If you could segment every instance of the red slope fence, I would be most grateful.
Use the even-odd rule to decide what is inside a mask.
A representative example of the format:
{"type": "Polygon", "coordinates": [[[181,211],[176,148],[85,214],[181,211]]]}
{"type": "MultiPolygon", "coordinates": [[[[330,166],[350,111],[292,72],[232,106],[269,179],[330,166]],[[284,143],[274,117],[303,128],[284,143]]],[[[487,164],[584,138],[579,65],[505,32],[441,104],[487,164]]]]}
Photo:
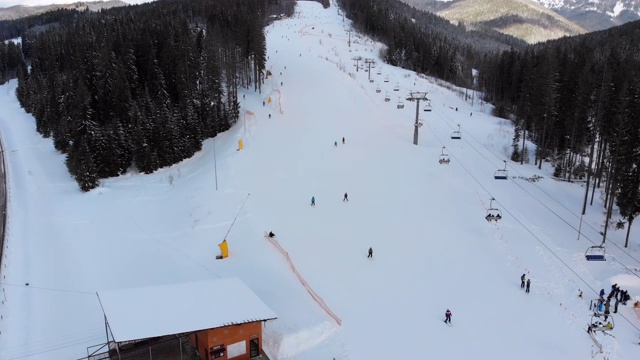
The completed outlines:
{"type": "Polygon", "coordinates": [[[292,261],[289,255],[280,245],[275,238],[265,236],[266,239],[273,244],[276,248],[286,259],[291,269],[298,279],[303,286],[308,292],[318,305],[331,317],[335,320],[338,325],[341,325],[342,321],[327,305],[323,300],[310,286],[307,282],[300,274],[297,270],[292,261]]]}

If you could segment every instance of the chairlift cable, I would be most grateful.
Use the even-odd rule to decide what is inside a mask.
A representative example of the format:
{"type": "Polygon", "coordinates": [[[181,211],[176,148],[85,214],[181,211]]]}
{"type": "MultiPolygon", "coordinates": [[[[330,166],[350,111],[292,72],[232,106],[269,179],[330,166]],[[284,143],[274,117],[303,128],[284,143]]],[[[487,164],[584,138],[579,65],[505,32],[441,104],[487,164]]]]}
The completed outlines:
{"type": "MultiPolygon", "coordinates": [[[[546,208],[557,217],[564,222],[570,227],[577,231],[578,229],[556,212],[549,208],[546,204],[541,201],[539,197],[534,196],[524,188],[519,182],[511,181],[528,194],[530,196],[546,208]]],[[[494,156],[498,157],[498,155],[494,154],[492,150],[472,136],[471,134],[467,134],[464,142],[468,145],[489,162],[492,163],[489,159],[472,144],[466,139],[471,138],[478,143],[494,156]]],[[[557,200],[535,183],[531,184],[542,192],[572,215],[579,219],[580,217],[574,213],[568,208],[557,200]]],[[[608,242],[631,259],[640,264],[640,259],[638,259],[623,249],[617,244],[614,242],[608,242]]],[[[456,129],[451,124],[452,120],[448,117],[448,115],[438,110],[443,117],[446,125],[452,129],[456,129]]],[[[612,258],[629,272],[640,278],[640,275],[633,271],[619,260],[616,257],[612,258]]],[[[581,235],[595,246],[599,244],[591,240],[587,235],[583,234],[581,235]]],[[[588,223],[585,223],[587,227],[599,234],[599,231],[588,223]]],[[[514,167],[510,167],[513,171],[521,176],[524,176],[514,167]]]]}
{"type": "MultiPolygon", "coordinates": [[[[512,213],[507,210],[499,201],[495,199],[484,185],[459,161],[451,154],[450,154],[456,161],[476,183],[500,205],[503,211],[510,215],[510,218],[514,220],[525,230],[532,236],[571,272],[579,279],[581,280],[586,287],[590,289],[596,294],[599,292],[595,289],[582,277],[568,264],[529,228],[523,223],[512,213]]],[[[624,319],[633,327],[640,332],[640,329],[629,319],[621,313],[618,314],[624,319]]],[[[442,145],[444,143],[431,127],[429,129],[442,145]]],[[[485,156],[480,153],[480,155],[485,156]]]]}

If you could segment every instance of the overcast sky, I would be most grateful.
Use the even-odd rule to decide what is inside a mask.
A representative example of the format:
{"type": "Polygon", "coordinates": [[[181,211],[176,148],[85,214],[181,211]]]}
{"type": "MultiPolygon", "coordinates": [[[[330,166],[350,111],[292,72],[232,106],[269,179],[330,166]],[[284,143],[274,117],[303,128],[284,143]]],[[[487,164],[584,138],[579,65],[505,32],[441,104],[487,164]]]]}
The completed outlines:
{"type": "MultiPolygon", "coordinates": [[[[30,5],[30,6],[51,4],[58,3],[62,3],[64,4],[78,2],[73,0],[0,0],[0,7],[7,7],[17,5],[30,5]]],[[[131,4],[137,4],[141,3],[155,1],[153,0],[121,0],[131,4]]]]}

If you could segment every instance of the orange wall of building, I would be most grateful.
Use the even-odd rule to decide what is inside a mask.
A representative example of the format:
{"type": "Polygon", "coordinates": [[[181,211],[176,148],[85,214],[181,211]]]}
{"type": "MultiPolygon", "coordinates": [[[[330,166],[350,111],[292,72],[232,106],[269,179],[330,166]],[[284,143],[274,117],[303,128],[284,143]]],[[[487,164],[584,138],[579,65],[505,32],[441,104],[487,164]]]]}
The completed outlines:
{"type": "MultiPolygon", "coordinates": [[[[249,359],[250,351],[250,347],[249,343],[251,339],[258,338],[260,353],[262,353],[262,322],[248,323],[228,326],[219,328],[200,331],[191,336],[191,341],[197,348],[203,360],[210,360],[210,348],[219,345],[224,345],[226,349],[230,345],[244,340],[246,343],[246,351],[244,355],[233,357],[232,360],[245,360],[249,359]]],[[[217,360],[227,360],[227,351],[225,350],[225,356],[214,359],[217,360]]]]}

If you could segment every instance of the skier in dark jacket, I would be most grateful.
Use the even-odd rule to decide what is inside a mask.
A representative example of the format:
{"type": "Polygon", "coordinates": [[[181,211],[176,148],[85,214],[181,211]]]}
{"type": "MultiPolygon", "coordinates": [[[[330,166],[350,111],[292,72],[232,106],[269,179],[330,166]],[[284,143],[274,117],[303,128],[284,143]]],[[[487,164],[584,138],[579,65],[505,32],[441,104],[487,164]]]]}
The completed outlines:
{"type": "Polygon", "coordinates": [[[315,198],[316,197],[312,196],[311,201],[311,206],[315,206],[315,198]]]}
{"type": "Polygon", "coordinates": [[[371,246],[368,250],[368,258],[373,258],[373,251],[371,246]]]}
{"type": "Polygon", "coordinates": [[[526,290],[525,288],[526,293],[529,293],[530,291],[531,280],[529,279],[527,279],[526,286],[526,290]]]}
{"type": "Polygon", "coordinates": [[[521,279],[521,288],[524,288],[525,286],[525,274],[522,274],[521,279]]]}
{"type": "Polygon", "coordinates": [[[445,318],[444,322],[447,323],[451,324],[451,318],[452,314],[450,310],[448,308],[445,313],[445,318]]]}
{"type": "Polygon", "coordinates": [[[343,202],[347,202],[349,201],[348,196],[349,195],[345,192],[343,199],[343,202]]]}

